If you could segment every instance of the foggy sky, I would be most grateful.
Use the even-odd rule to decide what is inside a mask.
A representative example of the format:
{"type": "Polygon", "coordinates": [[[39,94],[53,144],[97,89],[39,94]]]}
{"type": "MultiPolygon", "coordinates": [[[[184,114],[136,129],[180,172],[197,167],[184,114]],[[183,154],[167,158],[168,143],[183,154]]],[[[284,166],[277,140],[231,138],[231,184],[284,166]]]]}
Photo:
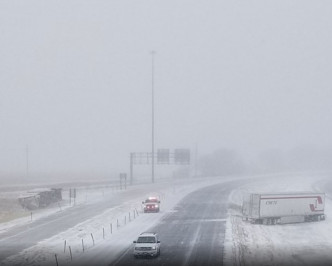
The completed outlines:
{"type": "Polygon", "coordinates": [[[198,148],[200,155],[224,147],[235,149],[245,154],[257,153],[268,148],[289,149],[301,145],[311,145],[323,148],[332,146],[331,130],[332,32],[332,1],[196,1],[154,1],[81,1],[24,1],[0,0],[0,172],[25,171],[28,144],[30,172],[75,171],[107,172],[128,170],[129,152],[149,152],[151,148],[151,83],[152,77],[151,51],[155,50],[155,126],[156,148],[198,148]]]}

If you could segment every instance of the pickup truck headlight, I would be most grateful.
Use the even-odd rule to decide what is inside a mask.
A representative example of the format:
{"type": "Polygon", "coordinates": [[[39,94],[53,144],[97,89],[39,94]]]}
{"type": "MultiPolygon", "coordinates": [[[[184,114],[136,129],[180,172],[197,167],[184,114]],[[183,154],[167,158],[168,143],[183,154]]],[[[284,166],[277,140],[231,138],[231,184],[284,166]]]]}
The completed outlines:
{"type": "Polygon", "coordinates": [[[156,250],[156,249],[155,245],[153,248],[152,246],[152,250],[156,250]]]}

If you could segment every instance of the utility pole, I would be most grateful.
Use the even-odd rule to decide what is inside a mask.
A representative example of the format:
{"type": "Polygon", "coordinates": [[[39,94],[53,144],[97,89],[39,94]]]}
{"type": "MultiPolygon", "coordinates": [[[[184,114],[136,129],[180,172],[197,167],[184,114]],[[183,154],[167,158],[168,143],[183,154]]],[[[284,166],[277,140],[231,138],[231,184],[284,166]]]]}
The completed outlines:
{"type": "Polygon", "coordinates": [[[195,164],[194,168],[195,166],[194,170],[195,168],[194,173],[195,173],[194,176],[197,177],[197,163],[198,149],[197,143],[196,141],[195,148],[195,164]]]}
{"type": "Polygon", "coordinates": [[[154,59],[155,51],[151,51],[152,61],[152,96],[152,150],[151,154],[152,158],[152,183],[154,183],[154,59]]]}
{"type": "Polygon", "coordinates": [[[26,146],[26,176],[28,180],[29,177],[29,148],[27,144],[26,146]]]}
{"type": "Polygon", "coordinates": [[[134,160],[133,162],[134,158],[134,153],[130,153],[130,185],[133,185],[133,168],[134,160]]]}

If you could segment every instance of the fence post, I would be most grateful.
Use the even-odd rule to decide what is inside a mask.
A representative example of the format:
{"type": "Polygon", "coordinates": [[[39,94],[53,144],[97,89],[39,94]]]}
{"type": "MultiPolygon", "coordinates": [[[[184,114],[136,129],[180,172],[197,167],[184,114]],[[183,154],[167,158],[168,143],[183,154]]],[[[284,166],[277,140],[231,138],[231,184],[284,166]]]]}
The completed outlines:
{"type": "Polygon", "coordinates": [[[57,254],[55,254],[56,265],[58,266],[58,263],[57,254]]]}
{"type": "Polygon", "coordinates": [[[71,260],[72,262],[72,255],[71,246],[69,246],[69,248],[71,260]]]}
{"type": "Polygon", "coordinates": [[[66,241],[65,239],[64,246],[64,254],[66,250],[66,241]]]}
{"type": "Polygon", "coordinates": [[[83,254],[84,252],[84,242],[82,237],[82,244],[83,254]]]}
{"type": "Polygon", "coordinates": [[[91,232],[91,236],[93,243],[94,246],[95,244],[94,238],[92,233],[91,232]]]}
{"type": "Polygon", "coordinates": [[[110,225],[111,235],[112,233],[112,222],[110,225]]]}

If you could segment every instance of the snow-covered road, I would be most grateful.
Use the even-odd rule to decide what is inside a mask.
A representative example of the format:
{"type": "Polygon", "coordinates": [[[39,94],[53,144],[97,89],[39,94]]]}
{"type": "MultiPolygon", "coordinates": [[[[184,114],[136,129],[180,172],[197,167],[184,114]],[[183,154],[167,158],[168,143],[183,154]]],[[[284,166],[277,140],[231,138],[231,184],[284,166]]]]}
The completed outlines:
{"type": "MultiPolygon", "coordinates": [[[[319,265],[331,265],[332,259],[331,249],[332,245],[332,221],[329,216],[332,211],[332,204],[330,199],[326,198],[326,220],[321,222],[270,226],[256,225],[241,221],[240,208],[242,201],[242,197],[245,192],[308,191],[312,190],[326,192],[329,197],[330,191],[323,191],[330,179],[324,175],[297,175],[285,174],[255,178],[249,177],[250,185],[245,182],[231,193],[229,200],[229,210],[226,225],[226,232],[224,256],[223,261],[224,265],[319,265]]],[[[140,212],[140,203],[135,199],[131,198],[129,193],[123,204],[107,210],[102,213],[82,222],[71,228],[42,241],[35,245],[1,262],[1,265],[55,265],[57,259],[59,265],[79,265],[83,262],[107,252],[115,258],[121,255],[123,251],[128,248],[139,233],[157,225],[165,214],[172,213],[179,200],[189,193],[203,187],[231,180],[229,179],[213,179],[195,180],[195,182],[166,186],[154,191],[163,196],[162,203],[162,212],[158,214],[144,215],[140,212]],[[72,259],[69,250],[69,246],[71,251],[72,259]],[[129,222],[129,213],[131,217],[129,222]]],[[[99,264],[109,265],[109,257],[99,264]]]]}
{"type": "MultiPolygon", "coordinates": [[[[163,216],[156,226],[150,227],[148,231],[157,232],[161,241],[161,255],[154,259],[148,259],[143,258],[137,259],[133,257],[133,245],[127,244],[127,249],[123,252],[125,255],[116,261],[112,261],[112,256],[104,254],[109,259],[110,265],[115,266],[138,265],[188,265],[192,266],[197,265],[221,265],[223,261],[223,250],[225,226],[227,215],[227,199],[230,192],[239,185],[238,181],[233,182],[225,182],[197,190],[191,193],[181,200],[175,207],[173,211],[163,216]]],[[[93,261],[98,264],[98,257],[93,261]]]]}
{"type": "MultiPolygon", "coordinates": [[[[135,188],[130,188],[126,191],[117,192],[116,196],[122,199],[123,203],[115,207],[110,208],[98,215],[96,215],[52,237],[43,240],[31,247],[24,250],[18,254],[9,257],[1,262],[1,265],[53,265],[57,260],[60,265],[80,265],[89,258],[96,256],[111,248],[113,254],[116,256],[123,250],[124,246],[131,242],[141,230],[146,230],[153,225],[157,223],[164,214],[171,210],[179,200],[192,191],[198,188],[221,182],[220,179],[208,179],[179,180],[177,181],[171,180],[151,185],[143,185],[144,188],[141,197],[137,198],[137,195],[129,192],[135,188]],[[147,216],[141,215],[141,202],[149,193],[160,194],[162,202],[161,208],[161,213],[153,216],[147,216]],[[95,252],[97,255],[90,255],[95,252]],[[69,250],[69,246],[71,251],[71,256],[69,250]]],[[[103,201],[107,192],[101,193],[98,190],[93,197],[94,201],[103,201]]],[[[85,202],[84,197],[77,202],[80,204],[90,204],[91,202],[85,202]]],[[[14,223],[7,226],[10,228],[15,229],[14,223]]],[[[17,220],[20,225],[22,220],[17,220]]],[[[7,231],[3,226],[2,231],[7,231]]],[[[105,261],[106,266],[109,261],[105,261]]]]}

